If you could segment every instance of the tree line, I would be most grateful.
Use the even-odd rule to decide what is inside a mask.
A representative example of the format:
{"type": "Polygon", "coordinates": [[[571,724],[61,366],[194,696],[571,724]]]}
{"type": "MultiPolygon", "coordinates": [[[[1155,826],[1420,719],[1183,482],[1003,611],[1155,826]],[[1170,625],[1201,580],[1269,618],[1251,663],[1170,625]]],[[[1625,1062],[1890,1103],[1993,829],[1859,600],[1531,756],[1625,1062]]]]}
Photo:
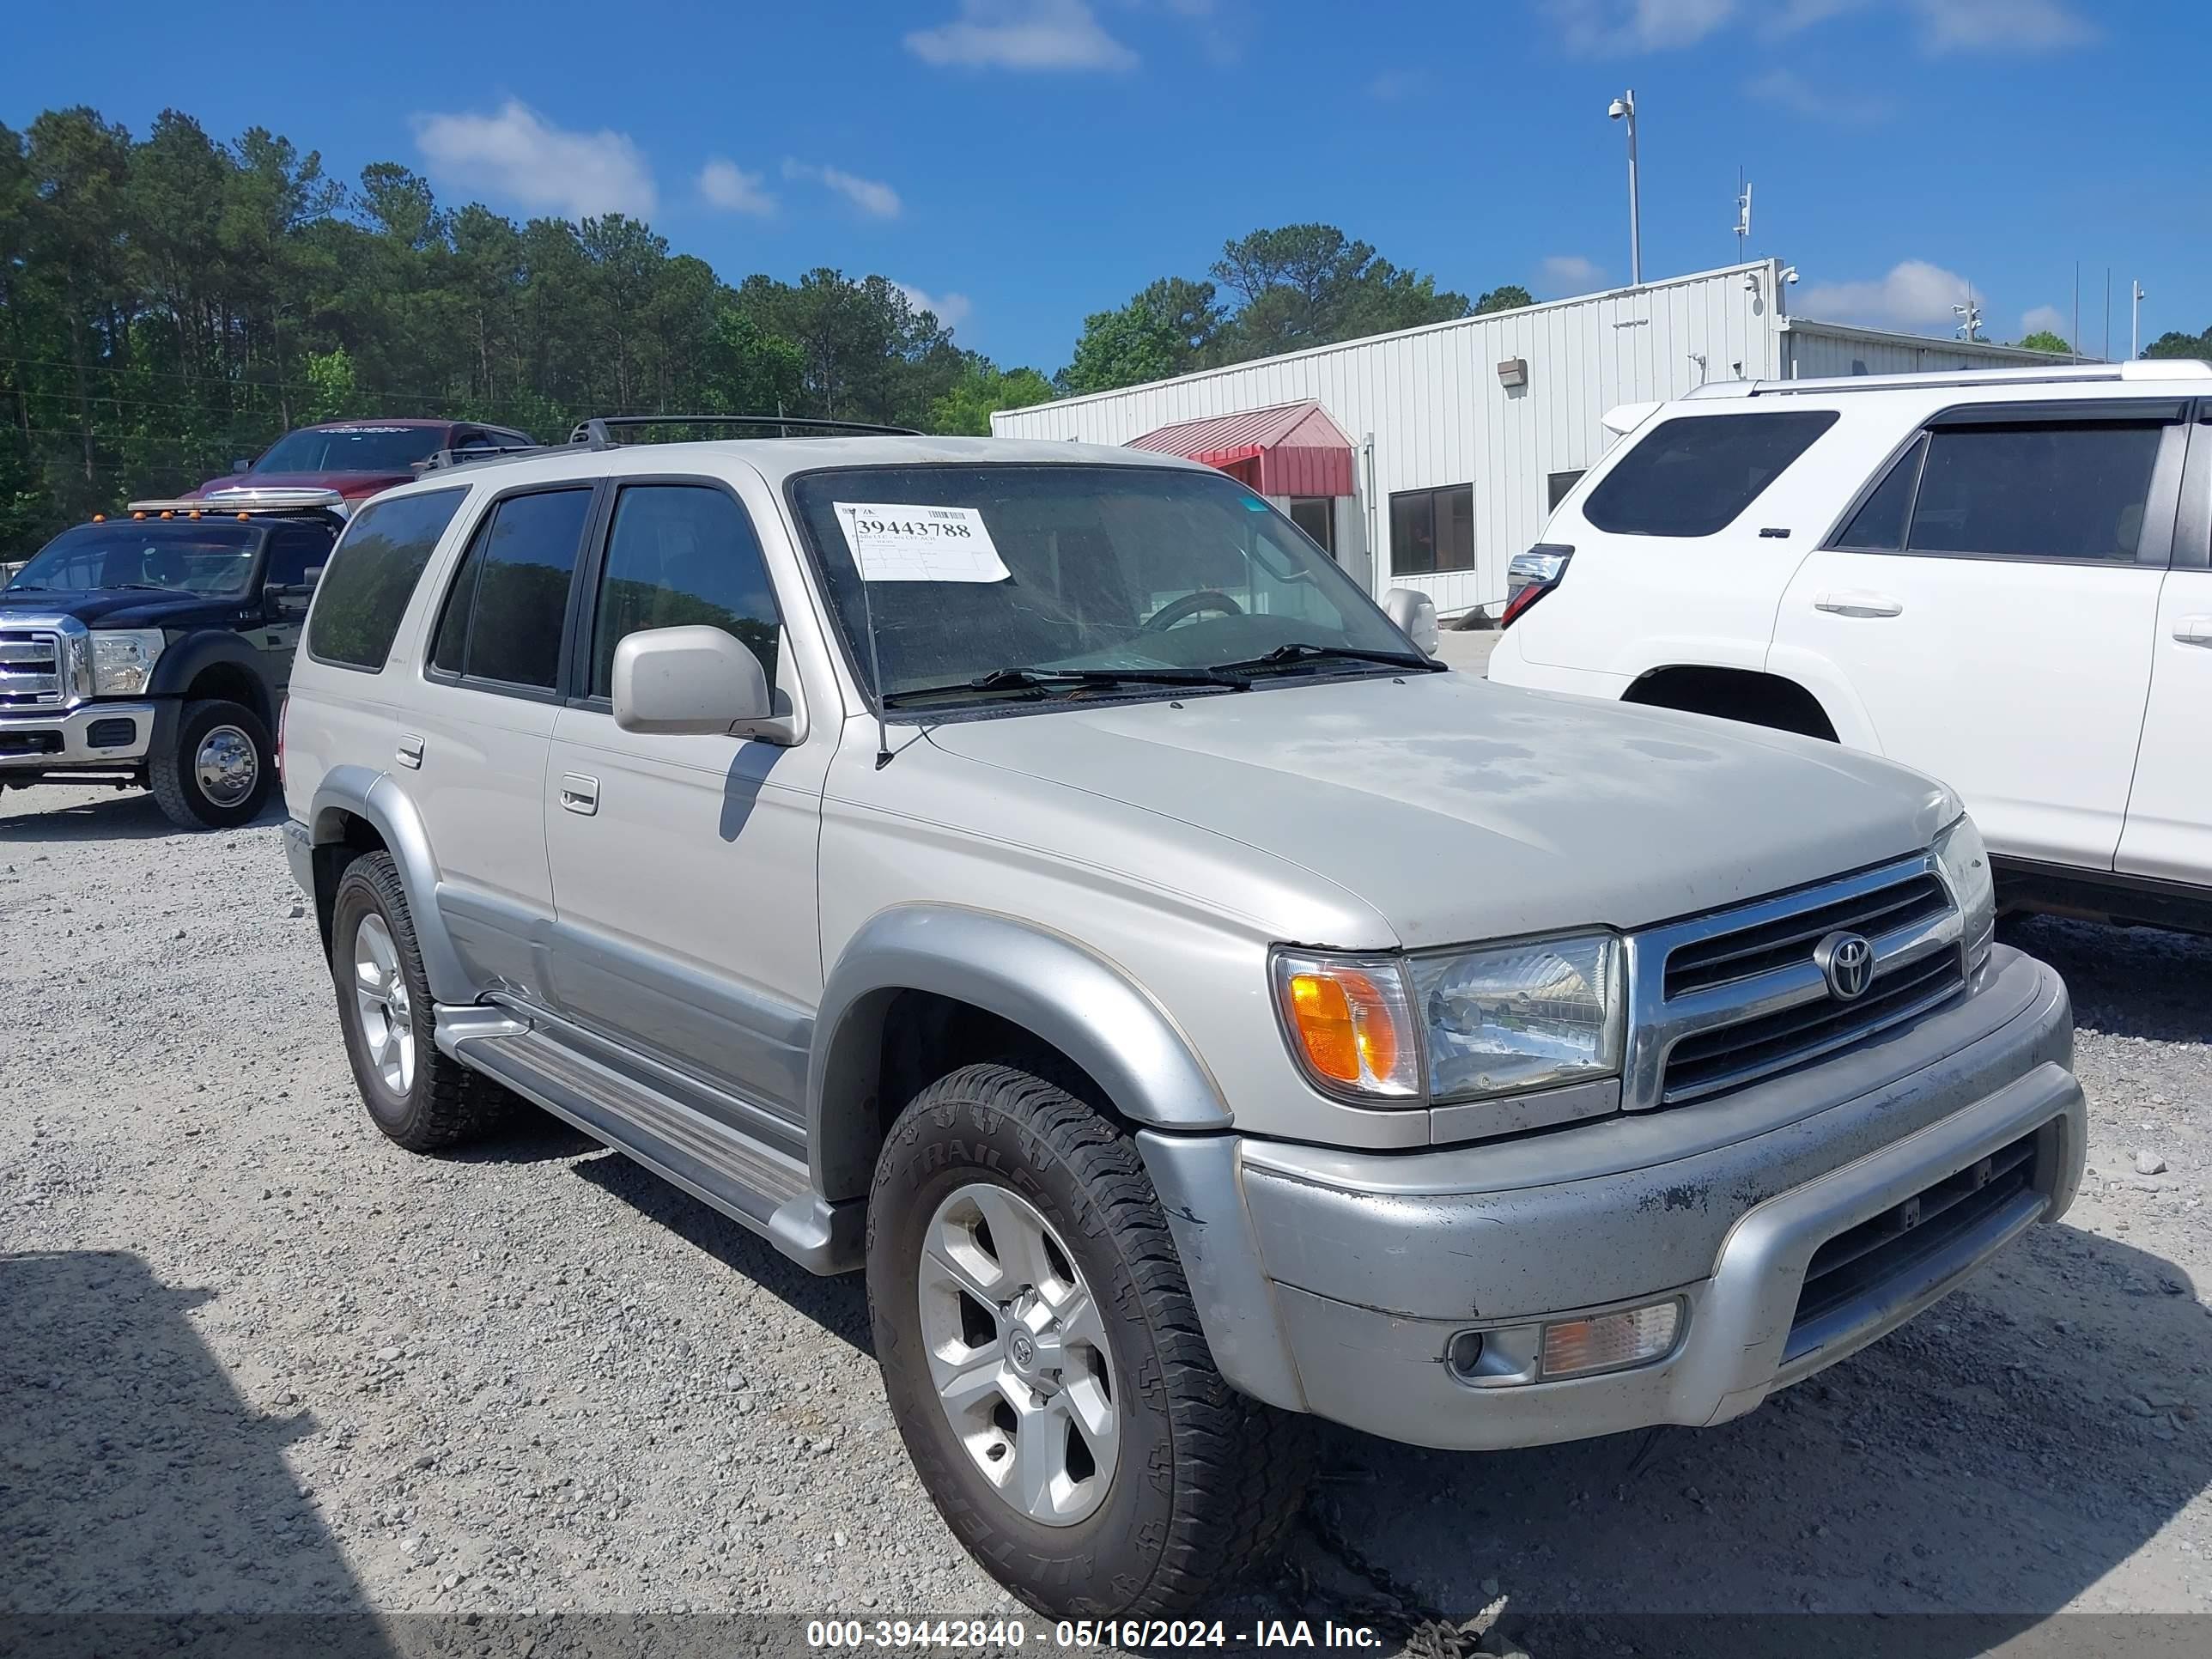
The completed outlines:
{"type": "Polygon", "coordinates": [[[165,110],[142,138],[86,106],[43,112],[20,132],[0,124],[0,556],[21,556],[61,526],[134,495],[189,488],[302,423],[353,416],[429,416],[495,422],[556,440],[592,412],[787,413],[982,434],[990,411],[1528,301],[1525,290],[1499,289],[1472,302],[1326,225],[1261,230],[1228,243],[1205,279],[1162,278],[1117,310],[1091,317],[1059,374],[994,364],[886,278],[815,268],[791,283],[758,273],[732,283],[632,216],[515,221],[477,204],[450,209],[407,167],[378,161],[349,185],[326,174],[319,155],[260,127],[218,143],[188,113],[165,110]]]}

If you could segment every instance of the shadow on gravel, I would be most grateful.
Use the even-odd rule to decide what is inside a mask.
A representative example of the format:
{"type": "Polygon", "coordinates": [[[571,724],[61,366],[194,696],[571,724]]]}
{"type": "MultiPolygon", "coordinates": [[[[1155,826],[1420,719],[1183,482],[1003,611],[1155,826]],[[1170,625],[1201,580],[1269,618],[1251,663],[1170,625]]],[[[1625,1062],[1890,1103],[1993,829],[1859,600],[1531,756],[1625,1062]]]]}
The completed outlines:
{"type": "MultiPolygon", "coordinates": [[[[1502,1627],[1534,1655],[1632,1652],[1640,1656],[1862,1654],[1960,1659],[2004,1645],[2006,1656],[2212,1651],[2212,1616],[2051,1617],[2142,1548],[2212,1482],[2212,1323],[2183,1272],[2167,1261],[2060,1224],[2039,1228],[1950,1297],[1889,1337],[1734,1422],[1494,1455],[1424,1452],[1333,1427],[1325,1433],[1322,1477],[1278,1590],[1312,1618],[1364,1614],[1415,1636],[1468,1620],[1503,1593],[1502,1627]]],[[[2138,1607],[2187,1593],[2122,1583],[2113,1599],[2138,1607]]]]}
{"type": "Polygon", "coordinates": [[[0,1255],[0,1652],[71,1656],[161,1652],[209,1659],[295,1651],[311,1621],[315,1651],[348,1659],[382,1659],[392,1650],[382,1632],[365,1620],[358,1583],[285,1464],[283,1449],[313,1429],[309,1416],[259,1417],[240,1400],[184,1315],[211,1293],[164,1286],[137,1256],[114,1251],[0,1255]]]}
{"type": "MultiPolygon", "coordinates": [[[[171,823],[149,793],[135,787],[62,807],[38,811],[7,810],[9,796],[0,793],[0,847],[93,842],[157,839],[199,834],[235,833],[235,831],[185,831],[171,823]]],[[[270,805],[245,829],[256,829],[280,823],[285,816],[283,804],[272,795],[270,805]]]]}
{"type": "Polygon", "coordinates": [[[2161,1041],[2198,1042],[2212,1037],[2212,939],[2153,927],[2126,927],[2052,916],[2008,917],[1999,924],[2004,941],[2051,963],[2067,981],[2079,1027],[2102,1033],[2161,1041]]]}
{"type": "Polygon", "coordinates": [[[611,1152],[573,1164],[573,1172],[634,1207],[648,1219],[672,1231],[731,1270],[757,1281],[835,1337],[863,1353],[873,1356],[863,1276],[854,1273],[828,1279],[807,1272],[781,1254],[763,1238],[621,1154],[611,1152]]]}
{"type": "Polygon", "coordinates": [[[527,1164],[572,1158],[602,1145],[561,1120],[526,1103],[517,1102],[509,1117],[483,1139],[469,1142],[439,1154],[444,1162],[465,1164],[527,1164]]]}

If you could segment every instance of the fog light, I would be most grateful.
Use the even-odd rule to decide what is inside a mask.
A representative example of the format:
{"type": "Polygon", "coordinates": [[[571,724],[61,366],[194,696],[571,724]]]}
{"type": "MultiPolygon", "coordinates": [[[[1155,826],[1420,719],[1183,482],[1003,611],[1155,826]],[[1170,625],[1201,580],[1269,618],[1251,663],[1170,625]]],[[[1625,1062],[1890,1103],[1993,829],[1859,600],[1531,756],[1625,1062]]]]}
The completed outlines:
{"type": "Polygon", "coordinates": [[[1462,1381],[1468,1381],[1475,1376],[1485,1350],[1484,1336],[1481,1332],[1470,1330],[1455,1333],[1448,1345],[1446,1358],[1448,1365],[1462,1381]]]}
{"type": "Polygon", "coordinates": [[[1680,1322],[1680,1302],[1672,1299],[1634,1309],[1547,1324],[1544,1329],[1541,1355],[1541,1376],[1547,1381],[1628,1367],[1656,1360],[1672,1349],[1680,1322]]]}

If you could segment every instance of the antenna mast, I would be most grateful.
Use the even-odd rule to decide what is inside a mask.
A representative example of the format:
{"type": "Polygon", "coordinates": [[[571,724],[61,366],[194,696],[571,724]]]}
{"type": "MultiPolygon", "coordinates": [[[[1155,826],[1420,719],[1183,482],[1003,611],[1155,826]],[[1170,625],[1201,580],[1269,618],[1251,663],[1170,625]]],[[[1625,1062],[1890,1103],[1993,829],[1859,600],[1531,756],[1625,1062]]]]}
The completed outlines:
{"type": "Polygon", "coordinates": [[[1739,191],[1736,202],[1738,214],[1735,232],[1738,244],[1738,264],[1744,263],[1747,256],[1747,241],[1751,228],[1752,203],[1752,184],[1745,179],[1741,167],[1739,172],[1739,191]]]}

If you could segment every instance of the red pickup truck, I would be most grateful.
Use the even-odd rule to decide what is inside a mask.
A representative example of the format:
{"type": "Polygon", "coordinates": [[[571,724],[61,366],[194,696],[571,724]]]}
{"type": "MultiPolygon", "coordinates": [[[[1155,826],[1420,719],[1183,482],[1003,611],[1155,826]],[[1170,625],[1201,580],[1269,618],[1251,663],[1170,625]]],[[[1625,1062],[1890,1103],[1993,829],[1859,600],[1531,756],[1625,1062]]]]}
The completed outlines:
{"type": "Polygon", "coordinates": [[[204,500],[213,491],[244,488],[305,488],[336,490],[350,504],[416,477],[416,465],[440,450],[496,450],[534,445],[537,441],[520,430],[428,418],[337,422],[305,427],[286,433],[254,463],[240,463],[231,473],[204,483],[191,496],[204,500]]]}

